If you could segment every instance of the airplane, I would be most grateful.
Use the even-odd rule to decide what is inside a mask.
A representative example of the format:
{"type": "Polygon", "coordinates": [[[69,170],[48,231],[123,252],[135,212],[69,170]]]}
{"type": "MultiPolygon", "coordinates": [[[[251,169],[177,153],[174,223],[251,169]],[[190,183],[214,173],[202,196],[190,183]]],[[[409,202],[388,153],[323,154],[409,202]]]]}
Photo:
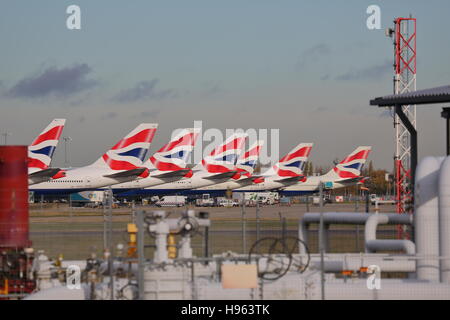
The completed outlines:
{"type": "Polygon", "coordinates": [[[222,144],[218,146],[198,164],[192,170],[192,176],[173,182],[138,190],[135,190],[121,194],[124,196],[139,196],[169,194],[189,194],[190,190],[224,182],[231,179],[239,179],[241,175],[235,166],[236,159],[239,157],[243,145],[247,137],[246,133],[236,133],[231,136],[222,144]]]}
{"type": "Polygon", "coordinates": [[[173,182],[181,179],[184,177],[191,177],[193,173],[191,169],[187,167],[187,161],[193,149],[199,133],[199,128],[192,128],[188,129],[183,129],[177,134],[165,145],[146,161],[143,166],[147,167],[150,173],[148,177],[114,185],[112,188],[113,194],[119,194],[130,190],[131,189],[141,189],[161,184],[173,182]]]}
{"type": "Polygon", "coordinates": [[[259,177],[255,177],[253,180],[254,184],[233,190],[237,192],[251,192],[266,191],[285,187],[296,183],[304,179],[303,170],[312,148],[313,143],[300,143],[268,170],[259,177]]]}
{"type": "Polygon", "coordinates": [[[366,178],[361,176],[361,171],[368,157],[371,150],[371,146],[359,146],[341,162],[337,164],[326,174],[319,176],[308,176],[305,180],[294,185],[288,186],[279,190],[280,195],[291,196],[316,193],[319,192],[319,186],[322,181],[325,190],[329,190],[352,186],[361,182],[366,178]]]}
{"type": "Polygon", "coordinates": [[[237,171],[241,174],[240,178],[236,180],[232,179],[222,183],[212,185],[191,190],[190,193],[194,193],[195,192],[201,194],[207,193],[215,196],[224,195],[229,190],[240,188],[253,184],[253,183],[256,178],[252,176],[255,167],[261,150],[263,146],[264,142],[263,140],[258,140],[237,160],[236,167],[237,171]]]}
{"type": "Polygon", "coordinates": [[[133,180],[139,177],[144,178],[148,176],[148,168],[142,167],[142,163],[153,139],[157,128],[157,124],[153,124],[143,123],[138,126],[116,144],[93,164],[87,166],[76,168],[70,168],[65,170],[65,177],[33,185],[28,189],[36,195],[49,194],[55,195],[68,194],[88,190],[93,190],[104,187],[133,180]]]}
{"type": "Polygon", "coordinates": [[[64,176],[60,168],[49,168],[55,150],[65,125],[66,119],[54,119],[34,140],[28,148],[28,184],[31,185],[46,181],[53,178],[54,179],[60,178],[64,176]]]}

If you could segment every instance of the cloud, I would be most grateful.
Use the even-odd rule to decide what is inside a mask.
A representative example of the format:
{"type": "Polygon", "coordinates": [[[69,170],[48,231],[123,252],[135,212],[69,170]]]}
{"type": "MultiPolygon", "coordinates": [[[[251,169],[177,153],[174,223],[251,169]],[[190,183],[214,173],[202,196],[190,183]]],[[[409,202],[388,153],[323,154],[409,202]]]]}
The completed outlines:
{"type": "Polygon", "coordinates": [[[115,112],[109,112],[105,114],[100,117],[100,120],[110,120],[115,118],[119,115],[115,112]]]}
{"type": "Polygon", "coordinates": [[[17,98],[40,98],[53,95],[59,97],[67,97],[80,92],[91,88],[97,85],[97,81],[86,78],[92,72],[92,68],[85,64],[76,64],[72,66],[59,69],[56,67],[51,67],[39,74],[27,77],[19,81],[4,94],[8,97],[17,98]]]}
{"type": "Polygon", "coordinates": [[[175,90],[171,89],[160,90],[156,89],[157,84],[159,83],[159,79],[154,79],[150,81],[141,81],[137,83],[134,87],[123,90],[112,99],[115,101],[121,103],[127,103],[134,102],[151,99],[156,100],[161,100],[167,98],[173,97],[177,97],[178,95],[175,90]]]}
{"type": "Polygon", "coordinates": [[[393,116],[393,111],[389,109],[386,109],[384,110],[380,113],[378,117],[381,118],[392,118],[393,116]]]}
{"type": "Polygon", "coordinates": [[[302,70],[309,65],[318,61],[323,57],[328,55],[331,53],[331,49],[329,45],[322,43],[323,44],[318,44],[302,52],[301,56],[300,56],[296,66],[298,70],[302,70]]]}
{"type": "Polygon", "coordinates": [[[140,118],[156,118],[159,114],[162,111],[160,110],[149,110],[147,111],[143,111],[136,115],[135,117],[140,118]]]}
{"type": "Polygon", "coordinates": [[[369,80],[378,80],[382,78],[386,75],[392,72],[392,61],[387,60],[380,64],[372,66],[365,68],[355,70],[351,70],[344,74],[337,76],[335,80],[346,81],[369,80]]]}

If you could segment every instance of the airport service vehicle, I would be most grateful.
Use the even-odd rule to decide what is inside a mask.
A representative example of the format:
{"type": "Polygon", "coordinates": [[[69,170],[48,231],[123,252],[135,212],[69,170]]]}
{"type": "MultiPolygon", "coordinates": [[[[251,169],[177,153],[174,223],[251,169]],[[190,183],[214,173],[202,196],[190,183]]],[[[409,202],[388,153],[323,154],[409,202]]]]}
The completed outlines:
{"type": "Polygon", "coordinates": [[[397,202],[393,198],[388,196],[384,197],[380,197],[375,194],[371,194],[370,197],[370,201],[372,205],[377,205],[390,204],[394,204],[397,202]]]}
{"type": "Polygon", "coordinates": [[[94,163],[84,167],[76,168],[72,168],[65,170],[65,177],[37,184],[30,186],[30,191],[34,191],[35,195],[44,194],[58,195],[96,189],[115,184],[133,180],[139,177],[144,178],[148,176],[148,169],[142,166],[142,162],[150,146],[157,128],[157,124],[149,124],[145,123],[138,126],[122,139],[94,163]]]}
{"type": "Polygon", "coordinates": [[[83,192],[74,193],[70,194],[70,201],[73,207],[90,205],[92,207],[100,206],[103,202],[105,198],[105,192],[103,191],[81,191],[83,192]]]}
{"type": "Polygon", "coordinates": [[[155,205],[160,207],[173,206],[180,207],[185,205],[186,201],[186,196],[176,195],[174,196],[164,196],[159,200],[155,203],[155,205]]]}
{"type": "Polygon", "coordinates": [[[214,198],[209,195],[211,194],[202,194],[201,198],[196,199],[196,206],[203,207],[210,207],[214,206],[214,198]]]}
{"type": "Polygon", "coordinates": [[[304,166],[312,149],[313,143],[300,143],[268,170],[260,176],[254,179],[254,184],[241,188],[234,189],[237,192],[256,192],[272,190],[288,186],[296,183],[305,178],[303,171],[304,166]]]}
{"type": "Polygon", "coordinates": [[[277,192],[258,192],[257,195],[257,200],[260,204],[267,205],[272,205],[278,202],[279,202],[279,196],[277,192]]]}
{"type": "Polygon", "coordinates": [[[54,119],[35,139],[28,148],[28,183],[31,185],[50,180],[51,178],[56,179],[64,176],[63,175],[60,168],[49,168],[55,150],[63,130],[66,119],[54,119]]]}
{"type": "Polygon", "coordinates": [[[351,186],[359,183],[365,178],[361,176],[361,171],[366,161],[371,150],[371,146],[361,146],[357,148],[343,160],[337,164],[327,173],[320,176],[309,176],[303,181],[293,185],[278,190],[281,195],[292,196],[297,195],[317,193],[319,190],[320,183],[322,182],[324,186],[324,190],[328,190],[351,186]]]}
{"type": "Polygon", "coordinates": [[[220,197],[216,199],[217,206],[220,207],[235,207],[233,206],[237,205],[232,199],[228,199],[223,197],[220,197]]]}
{"type": "Polygon", "coordinates": [[[240,156],[236,164],[236,168],[240,175],[240,178],[236,180],[232,179],[225,182],[212,185],[195,189],[190,192],[208,193],[213,194],[216,196],[223,196],[227,191],[247,186],[253,184],[255,179],[252,175],[258,159],[260,153],[263,146],[264,142],[263,140],[258,140],[244,153],[240,156]]]}
{"type": "Polygon", "coordinates": [[[222,144],[218,146],[198,164],[192,170],[192,176],[174,182],[162,184],[157,186],[131,191],[123,195],[144,195],[167,194],[199,194],[197,191],[189,192],[193,189],[224,182],[233,178],[237,179],[241,176],[235,166],[235,160],[239,157],[243,145],[247,136],[245,133],[236,133],[231,136],[222,144]]]}
{"type": "MultiPolygon", "coordinates": [[[[112,188],[113,193],[121,196],[127,191],[131,189],[141,189],[166,183],[174,182],[183,178],[188,177],[192,174],[192,170],[187,167],[187,161],[193,149],[199,133],[199,128],[184,129],[174,135],[172,139],[145,162],[143,166],[149,169],[149,175],[148,177],[114,185],[112,188]]],[[[125,195],[130,195],[127,192],[125,195]]]]}

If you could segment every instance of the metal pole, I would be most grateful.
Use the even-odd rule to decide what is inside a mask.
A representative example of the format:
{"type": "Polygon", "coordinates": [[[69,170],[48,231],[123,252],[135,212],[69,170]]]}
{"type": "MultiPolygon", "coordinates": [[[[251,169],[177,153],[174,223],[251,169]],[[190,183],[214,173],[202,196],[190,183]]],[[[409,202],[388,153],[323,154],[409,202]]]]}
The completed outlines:
{"type": "Polygon", "coordinates": [[[242,239],[243,253],[246,253],[246,220],[245,201],[245,193],[243,193],[243,197],[241,205],[241,209],[242,231],[242,239]]]}
{"type": "Polygon", "coordinates": [[[108,246],[107,245],[107,215],[108,197],[108,192],[106,191],[104,191],[103,202],[102,200],[103,208],[102,207],[103,215],[103,252],[104,250],[104,253],[108,246]]]}
{"type": "Polygon", "coordinates": [[[144,264],[145,260],[144,251],[144,219],[145,211],[138,211],[137,214],[137,243],[138,265],[138,300],[144,300],[144,264]]]}
{"type": "Polygon", "coordinates": [[[209,256],[209,228],[207,225],[205,228],[204,245],[204,254],[205,258],[208,258],[209,256]]]}
{"type": "Polygon", "coordinates": [[[108,192],[108,232],[108,244],[109,252],[108,263],[108,267],[110,279],[110,290],[111,294],[110,299],[114,301],[114,287],[113,266],[113,230],[112,225],[113,225],[112,221],[113,217],[112,217],[113,195],[111,187],[109,185],[108,192]]]}
{"type": "Polygon", "coordinates": [[[365,209],[366,213],[369,213],[370,209],[369,211],[369,192],[370,191],[366,190],[365,201],[365,209]]]}
{"type": "MultiPolygon", "coordinates": [[[[359,225],[356,225],[356,251],[359,252],[360,250],[359,246],[360,238],[360,230],[359,225]]],[[[358,212],[359,208],[359,200],[358,202],[359,196],[359,187],[357,184],[356,189],[356,191],[357,195],[355,203],[355,212],[358,212]]]]}
{"type": "Polygon", "coordinates": [[[442,109],[441,116],[446,119],[446,152],[447,156],[450,155],[450,107],[446,107],[442,109]]]}
{"type": "Polygon", "coordinates": [[[319,245],[320,255],[321,275],[321,299],[325,301],[325,285],[324,264],[324,236],[323,232],[324,232],[323,210],[323,184],[320,180],[319,187],[319,192],[320,202],[319,200],[320,208],[320,215],[319,236],[319,245]]]}
{"type": "Polygon", "coordinates": [[[260,238],[260,224],[259,207],[259,201],[257,197],[256,210],[256,240],[257,242],[260,238]]]}

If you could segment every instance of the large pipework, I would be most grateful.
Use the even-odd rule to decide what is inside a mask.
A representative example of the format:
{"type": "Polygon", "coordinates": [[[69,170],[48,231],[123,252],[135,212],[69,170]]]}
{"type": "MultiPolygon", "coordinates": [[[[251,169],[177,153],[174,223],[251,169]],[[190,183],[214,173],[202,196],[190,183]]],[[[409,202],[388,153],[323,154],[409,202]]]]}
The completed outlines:
{"type": "Polygon", "coordinates": [[[376,239],[376,234],[377,228],[379,224],[412,224],[412,215],[402,215],[396,214],[392,215],[380,214],[372,214],[367,220],[365,226],[365,247],[367,253],[372,253],[378,251],[393,251],[400,250],[404,251],[407,255],[415,255],[415,246],[413,242],[409,240],[402,240],[380,239],[376,239]]]}
{"type": "Polygon", "coordinates": [[[439,239],[440,267],[440,281],[446,283],[450,283],[450,157],[447,157],[442,164],[440,171],[439,178],[439,239]]]}
{"type": "MultiPolygon", "coordinates": [[[[376,228],[379,223],[388,224],[412,224],[412,216],[405,214],[401,215],[393,213],[383,214],[373,214],[349,212],[327,212],[323,214],[323,219],[326,232],[325,233],[325,243],[327,238],[326,234],[330,224],[346,224],[361,225],[366,224],[366,249],[369,249],[368,252],[372,252],[378,250],[403,250],[409,253],[415,251],[413,242],[405,242],[402,240],[376,240],[376,228]],[[373,219],[368,226],[367,224],[369,219],[373,219]],[[382,216],[381,218],[373,218],[371,217],[382,216]],[[367,247],[367,241],[371,241],[367,247]]],[[[320,213],[306,213],[300,221],[298,238],[308,244],[307,238],[308,226],[312,223],[320,223],[320,213]]],[[[299,246],[299,253],[302,255],[306,254],[304,246],[299,246]]]]}
{"type": "Polygon", "coordinates": [[[26,146],[0,146],[0,247],[7,248],[22,248],[30,246],[29,235],[28,197],[28,170],[27,166],[28,150],[26,146]]]}
{"type": "Polygon", "coordinates": [[[439,190],[438,186],[439,178],[439,170],[445,157],[426,157],[420,163],[416,170],[415,193],[415,210],[414,214],[415,228],[415,241],[418,257],[416,269],[418,280],[424,280],[438,282],[440,277],[439,266],[439,203],[438,198],[439,190]]]}

